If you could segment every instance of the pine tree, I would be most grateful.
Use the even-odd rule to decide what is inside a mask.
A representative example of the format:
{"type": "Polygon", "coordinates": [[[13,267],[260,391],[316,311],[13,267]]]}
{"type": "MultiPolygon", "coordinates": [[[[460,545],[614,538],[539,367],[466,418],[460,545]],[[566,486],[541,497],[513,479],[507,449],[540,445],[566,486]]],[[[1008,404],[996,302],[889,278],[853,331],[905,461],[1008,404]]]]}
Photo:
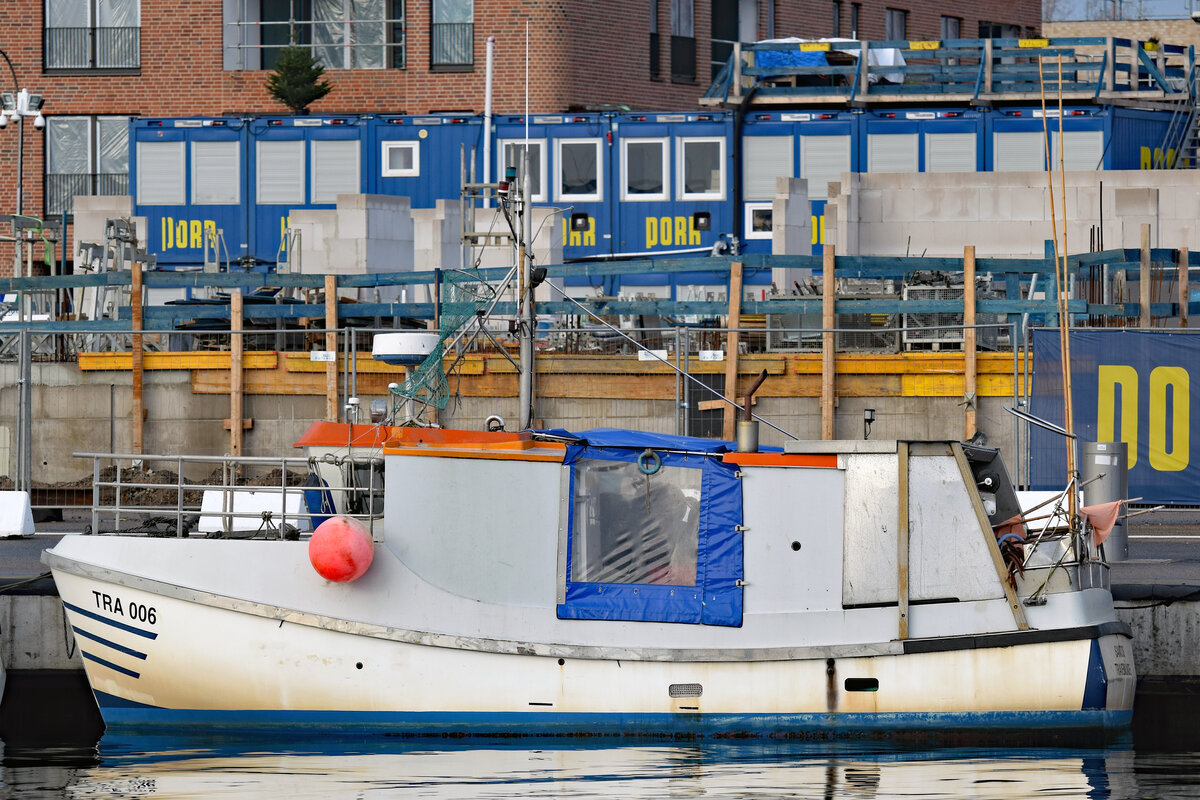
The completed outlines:
{"type": "Polygon", "coordinates": [[[306,114],[309,105],[328,94],[333,88],[329,82],[321,79],[324,69],[305,47],[291,45],[281,50],[275,67],[265,84],[270,94],[297,114],[306,114]]]}

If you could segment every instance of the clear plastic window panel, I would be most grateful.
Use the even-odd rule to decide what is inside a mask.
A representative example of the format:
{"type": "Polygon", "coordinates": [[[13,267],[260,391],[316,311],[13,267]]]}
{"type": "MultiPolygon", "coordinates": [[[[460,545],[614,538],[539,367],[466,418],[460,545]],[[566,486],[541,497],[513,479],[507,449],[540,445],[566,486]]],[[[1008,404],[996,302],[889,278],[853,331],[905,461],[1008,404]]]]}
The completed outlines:
{"type": "Polygon", "coordinates": [[[700,469],[662,466],[652,475],[643,474],[636,463],[583,459],[574,466],[574,517],[572,523],[572,554],[571,581],[583,582],[696,586],[701,474],[700,469]]]}
{"type": "Polygon", "coordinates": [[[664,154],[664,144],[660,142],[626,142],[626,194],[662,195],[664,191],[663,176],[664,154]]]}
{"type": "Polygon", "coordinates": [[[684,141],[683,146],[684,160],[684,193],[689,195],[700,194],[708,195],[721,193],[721,144],[716,141],[684,141]]]}

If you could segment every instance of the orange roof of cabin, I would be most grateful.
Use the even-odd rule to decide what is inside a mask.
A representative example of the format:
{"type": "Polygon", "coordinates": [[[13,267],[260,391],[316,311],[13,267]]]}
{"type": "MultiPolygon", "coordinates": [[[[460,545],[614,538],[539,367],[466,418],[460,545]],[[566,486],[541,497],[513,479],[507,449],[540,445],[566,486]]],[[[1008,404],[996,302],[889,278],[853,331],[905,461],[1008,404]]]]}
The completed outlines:
{"type": "Polygon", "coordinates": [[[375,448],[382,447],[396,429],[390,426],[321,421],[314,421],[297,442],[293,443],[295,447],[344,447],[349,446],[375,448]]]}
{"type": "Polygon", "coordinates": [[[385,453],[401,455],[561,462],[565,456],[566,446],[560,443],[535,441],[529,432],[496,432],[404,427],[391,429],[392,435],[385,445],[385,453]]]}

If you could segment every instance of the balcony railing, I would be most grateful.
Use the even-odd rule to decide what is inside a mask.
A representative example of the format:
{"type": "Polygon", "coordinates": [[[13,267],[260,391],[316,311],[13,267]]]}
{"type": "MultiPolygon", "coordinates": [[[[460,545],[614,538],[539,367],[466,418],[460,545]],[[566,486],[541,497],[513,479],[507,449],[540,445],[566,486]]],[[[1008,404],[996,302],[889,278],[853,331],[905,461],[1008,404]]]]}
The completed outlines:
{"type": "Polygon", "coordinates": [[[45,29],[45,69],[135,69],[140,67],[140,27],[58,27],[45,29]]]}
{"type": "Polygon", "coordinates": [[[432,23],[431,67],[468,67],[473,65],[473,23],[432,23]]]}
{"type": "Polygon", "coordinates": [[[127,173],[74,174],[59,173],[46,175],[45,204],[45,214],[49,217],[64,213],[73,214],[73,198],[77,196],[109,196],[129,194],[129,179],[127,173]]]}

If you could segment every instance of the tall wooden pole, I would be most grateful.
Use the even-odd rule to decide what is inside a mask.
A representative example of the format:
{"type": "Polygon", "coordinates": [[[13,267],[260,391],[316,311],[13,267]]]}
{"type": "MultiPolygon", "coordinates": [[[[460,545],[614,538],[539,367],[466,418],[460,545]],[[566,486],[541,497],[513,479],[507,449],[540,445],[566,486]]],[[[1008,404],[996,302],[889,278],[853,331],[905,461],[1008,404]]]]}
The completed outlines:
{"type": "Polygon", "coordinates": [[[1189,250],[1186,246],[1178,250],[1178,282],[1179,327],[1188,328],[1188,318],[1190,298],[1189,281],[1189,250]]]}
{"type": "Polygon", "coordinates": [[[231,342],[230,373],[230,456],[241,457],[243,448],[243,409],[244,399],[243,376],[243,336],[241,332],[243,325],[243,297],[241,289],[236,289],[231,292],[230,305],[231,342]]]}
{"type": "Polygon", "coordinates": [[[326,337],[325,350],[332,354],[332,360],[326,363],[326,421],[338,421],[338,400],[337,377],[338,371],[337,356],[338,348],[337,337],[338,317],[337,280],[335,275],[326,275],[325,280],[325,319],[326,337]]]}
{"type": "Polygon", "coordinates": [[[143,353],[143,301],[143,287],[142,264],[135,259],[131,265],[131,305],[133,334],[132,339],[132,421],[132,452],[139,455],[144,453],[143,353]]]}
{"type": "Polygon", "coordinates": [[[1151,264],[1150,241],[1150,226],[1147,222],[1141,225],[1140,248],[1139,281],[1139,327],[1148,330],[1151,326],[1151,264]]]}
{"type": "Polygon", "coordinates": [[[976,406],[977,388],[977,341],[975,325],[976,321],[975,247],[967,244],[964,249],[963,269],[964,291],[964,384],[966,404],[964,418],[964,438],[968,440],[975,435],[977,428],[977,410],[976,406]]]}
{"type": "MultiPolygon", "coordinates": [[[[741,262],[732,262],[731,267],[728,300],[728,322],[725,385],[725,397],[735,403],[737,398],[737,380],[739,341],[740,310],[743,276],[743,266],[741,262]]],[[[730,403],[723,403],[723,437],[726,441],[735,439],[736,433],[737,407],[730,403]]]]}
{"type": "Polygon", "coordinates": [[[822,289],[822,367],[821,390],[821,433],[823,441],[835,439],[834,408],[836,400],[835,393],[835,318],[836,281],[835,272],[835,249],[833,245],[825,244],[823,254],[822,289]]]}

